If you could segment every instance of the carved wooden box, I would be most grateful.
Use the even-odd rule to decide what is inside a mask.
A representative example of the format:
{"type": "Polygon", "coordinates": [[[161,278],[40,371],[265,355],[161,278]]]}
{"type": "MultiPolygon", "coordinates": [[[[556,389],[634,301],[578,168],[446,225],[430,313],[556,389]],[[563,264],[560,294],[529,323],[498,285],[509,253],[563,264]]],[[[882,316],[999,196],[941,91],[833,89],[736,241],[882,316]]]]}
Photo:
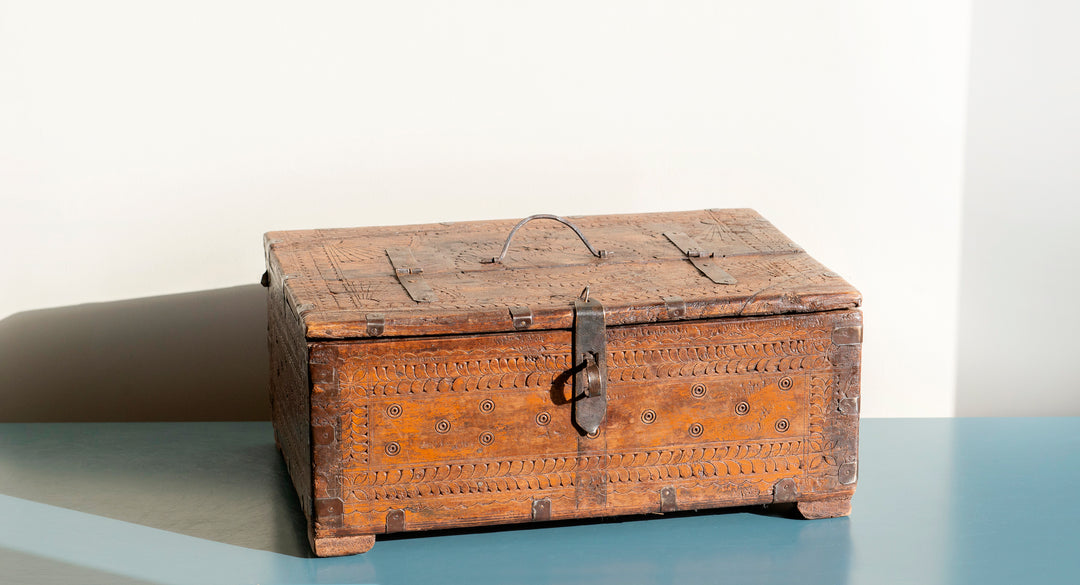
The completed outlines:
{"type": "Polygon", "coordinates": [[[751,210],[706,210],[690,212],[583,217],[522,223],[510,242],[514,220],[266,233],[272,413],[276,436],[307,518],[312,548],[320,557],[365,552],[381,533],[795,501],[805,517],[847,515],[856,483],[861,328],[860,294],[751,210]]]}

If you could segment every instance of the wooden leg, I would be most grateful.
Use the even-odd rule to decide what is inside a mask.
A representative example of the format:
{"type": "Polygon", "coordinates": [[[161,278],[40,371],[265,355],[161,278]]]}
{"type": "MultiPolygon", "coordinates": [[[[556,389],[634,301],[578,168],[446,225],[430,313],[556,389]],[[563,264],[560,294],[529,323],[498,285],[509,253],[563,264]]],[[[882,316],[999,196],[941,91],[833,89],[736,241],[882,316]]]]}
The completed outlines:
{"type": "Polygon", "coordinates": [[[317,557],[324,557],[343,556],[364,553],[370,550],[375,545],[375,535],[361,535],[359,536],[329,537],[317,537],[312,539],[312,548],[317,557]]]}
{"type": "Polygon", "coordinates": [[[841,517],[849,515],[851,511],[851,496],[835,496],[829,498],[818,500],[798,502],[797,507],[802,516],[807,519],[815,519],[841,517]]]}

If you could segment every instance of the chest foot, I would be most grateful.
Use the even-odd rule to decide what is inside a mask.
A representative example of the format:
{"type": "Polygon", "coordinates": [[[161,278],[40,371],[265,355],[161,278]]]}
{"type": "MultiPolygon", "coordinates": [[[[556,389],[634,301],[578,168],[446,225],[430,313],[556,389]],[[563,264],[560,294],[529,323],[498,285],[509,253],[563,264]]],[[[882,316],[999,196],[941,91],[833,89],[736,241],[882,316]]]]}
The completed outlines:
{"type": "Polygon", "coordinates": [[[797,507],[802,516],[807,519],[815,519],[841,517],[849,515],[851,511],[851,496],[834,496],[828,498],[810,501],[802,501],[798,502],[797,507]]]}

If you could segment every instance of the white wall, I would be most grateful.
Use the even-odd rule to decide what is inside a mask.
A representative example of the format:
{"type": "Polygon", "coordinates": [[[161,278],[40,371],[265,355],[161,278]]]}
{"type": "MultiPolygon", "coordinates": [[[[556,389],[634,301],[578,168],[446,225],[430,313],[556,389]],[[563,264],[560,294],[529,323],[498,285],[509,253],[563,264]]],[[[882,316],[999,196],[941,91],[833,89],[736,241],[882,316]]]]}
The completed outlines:
{"type": "Polygon", "coordinates": [[[254,2],[167,3],[101,1],[89,3],[0,2],[0,243],[7,252],[0,256],[0,316],[45,307],[209,289],[254,282],[262,271],[260,236],[266,230],[526,216],[536,212],[578,214],[754,206],[865,294],[864,416],[947,416],[953,414],[960,198],[969,5],[967,1],[710,2],[424,3],[311,3],[282,5],[254,2]]]}
{"type": "Polygon", "coordinates": [[[1080,3],[1056,0],[978,0],[974,5],[965,195],[963,217],[963,264],[961,292],[957,411],[962,415],[1080,415],[1080,387],[1075,380],[1075,332],[1080,329],[1080,316],[1073,303],[1080,286],[1080,61],[1080,38],[1075,31],[1080,19],[1080,3]]]}

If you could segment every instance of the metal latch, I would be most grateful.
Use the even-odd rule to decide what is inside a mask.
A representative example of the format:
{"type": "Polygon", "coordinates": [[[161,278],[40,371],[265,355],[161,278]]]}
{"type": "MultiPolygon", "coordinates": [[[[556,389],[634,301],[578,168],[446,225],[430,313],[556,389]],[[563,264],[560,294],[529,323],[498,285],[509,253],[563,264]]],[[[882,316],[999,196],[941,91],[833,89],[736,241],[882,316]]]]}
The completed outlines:
{"type": "Polygon", "coordinates": [[[606,417],[607,403],[606,389],[607,369],[606,334],[604,311],[602,304],[596,299],[589,300],[589,290],[586,286],[580,298],[574,301],[574,319],[572,339],[572,352],[574,366],[573,387],[573,413],[574,423],[587,434],[595,434],[606,417]]]}

